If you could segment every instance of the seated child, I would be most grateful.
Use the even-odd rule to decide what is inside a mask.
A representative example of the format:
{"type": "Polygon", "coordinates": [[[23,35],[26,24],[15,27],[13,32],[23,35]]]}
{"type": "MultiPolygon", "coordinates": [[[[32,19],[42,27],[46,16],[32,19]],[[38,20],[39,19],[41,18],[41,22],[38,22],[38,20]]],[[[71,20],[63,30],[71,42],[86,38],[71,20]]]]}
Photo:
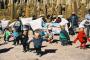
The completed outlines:
{"type": "Polygon", "coordinates": [[[65,26],[61,26],[61,29],[59,37],[61,42],[62,43],[60,44],[64,46],[69,44],[70,40],[70,38],[67,31],[65,30],[65,26]]]}
{"type": "Polygon", "coordinates": [[[75,40],[74,41],[75,44],[78,39],[79,41],[81,44],[80,43],[80,48],[81,48],[85,49],[86,47],[87,39],[86,35],[84,31],[84,29],[85,28],[81,27],[80,26],[78,34],[75,40]]]}
{"type": "Polygon", "coordinates": [[[52,43],[53,37],[53,35],[52,30],[48,30],[48,42],[51,43],[52,43]]]}
{"type": "Polygon", "coordinates": [[[22,42],[21,42],[23,46],[23,52],[25,52],[29,51],[29,45],[28,41],[29,37],[28,39],[28,33],[27,32],[29,31],[23,31],[22,38],[21,37],[22,42]]]}
{"type": "Polygon", "coordinates": [[[35,30],[33,39],[29,42],[33,42],[34,43],[34,47],[38,56],[39,54],[41,56],[42,55],[41,50],[43,39],[41,36],[39,31],[37,30],[35,30]]]}
{"type": "Polygon", "coordinates": [[[9,40],[11,34],[8,28],[6,28],[5,31],[4,36],[4,40],[6,44],[9,40]]]}

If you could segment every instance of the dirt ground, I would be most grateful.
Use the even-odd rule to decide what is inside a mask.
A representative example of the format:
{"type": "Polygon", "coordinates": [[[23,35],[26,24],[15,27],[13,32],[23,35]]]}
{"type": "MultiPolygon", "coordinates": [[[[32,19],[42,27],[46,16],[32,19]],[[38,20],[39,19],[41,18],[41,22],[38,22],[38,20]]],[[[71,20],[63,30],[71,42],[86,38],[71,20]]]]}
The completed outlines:
{"type": "MultiPolygon", "coordinates": [[[[71,47],[71,45],[66,46],[62,46],[61,47],[60,42],[56,43],[57,42],[50,44],[46,42],[43,43],[44,48],[43,46],[42,51],[47,51],[44,55],[40,57],[36,55],[37,54],[33,52],[35,51],[29,52],[25,52],[27,53],[22,52],[23,50],[22,51],[22,46],[20,45],[16,46],[12,45],[12,42],[10,42],[7,44],[3,44],[3,40],[1,37],[0,42],[0,60],[90,60],[90,49],[88,46],[88,48],[84,50],[84,49],[77,48],[77,47],[79,44],[79,42],[75,44],[74,43],[71,47]]],[[[74,41],[72,40],[76,37],[74,36],[70,36],[72,41],[74,41]]],[[[31,42],[30,47],[31,48],[33,48],[33,44],[31,42]]],[[[90,42],[86,43],[89,45],[90,43],[90,42]]],[[[31,34],[30,36],[32,36],[31,34]]]]}

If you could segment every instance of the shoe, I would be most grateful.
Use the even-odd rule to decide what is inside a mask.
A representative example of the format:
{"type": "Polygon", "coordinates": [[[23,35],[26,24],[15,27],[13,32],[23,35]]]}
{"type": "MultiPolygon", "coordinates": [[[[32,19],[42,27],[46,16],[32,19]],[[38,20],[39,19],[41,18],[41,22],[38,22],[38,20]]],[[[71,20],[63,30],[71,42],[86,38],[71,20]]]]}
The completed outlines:
{"type": "Polygon", "coordinates": [[[26,53],[28,51],[24,50],[23,52],[26,53]]]}

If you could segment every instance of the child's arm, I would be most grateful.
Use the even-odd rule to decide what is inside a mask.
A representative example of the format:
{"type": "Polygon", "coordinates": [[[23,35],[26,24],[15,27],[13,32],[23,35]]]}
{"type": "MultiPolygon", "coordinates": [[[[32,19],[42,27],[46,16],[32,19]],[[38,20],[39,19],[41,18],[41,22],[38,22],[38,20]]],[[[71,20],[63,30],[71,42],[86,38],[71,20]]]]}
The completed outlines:
{"type": "Polygon", "coordinates": [[[77,43],[75,42],[79,39],[77,38],[73,41],[73,43],[77,43]]]}
{"type": "Polygon", "coordinates": [[[28,41],[29,43],[33,42],[33,39],[29,39],[28,41]]]}

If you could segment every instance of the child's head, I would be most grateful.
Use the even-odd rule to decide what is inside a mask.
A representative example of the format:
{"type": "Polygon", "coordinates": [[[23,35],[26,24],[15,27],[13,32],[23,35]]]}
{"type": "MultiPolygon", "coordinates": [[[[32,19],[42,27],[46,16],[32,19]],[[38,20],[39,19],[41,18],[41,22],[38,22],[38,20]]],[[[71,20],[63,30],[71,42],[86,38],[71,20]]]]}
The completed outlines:
{"type": "Polygon", "coordinates": [[[23,31],[23,35],[27,35],[27,31],[23,31]]]}
{"type": "Polygon", "coordinates": [[[9,29],[7,28],[5,28],[5,31],[9,31],[9,29]]]}
{"type": "Polygon", "coordinates": [[[82,27],[78,29],[80,30],[78,31],[84,31],[84,28],[82,27]]]}
{"type": "Polygon", "coordinates": [[[34,33],[34,37],[37,38],[41,37],[40,32],[39,30],[35,30],[34,33]]]}
{"type": "Polygon", "coordinates": [[[65,25],[61,25],[63,26],[60,26],[61,30],[65,30],[65,25]]]}

